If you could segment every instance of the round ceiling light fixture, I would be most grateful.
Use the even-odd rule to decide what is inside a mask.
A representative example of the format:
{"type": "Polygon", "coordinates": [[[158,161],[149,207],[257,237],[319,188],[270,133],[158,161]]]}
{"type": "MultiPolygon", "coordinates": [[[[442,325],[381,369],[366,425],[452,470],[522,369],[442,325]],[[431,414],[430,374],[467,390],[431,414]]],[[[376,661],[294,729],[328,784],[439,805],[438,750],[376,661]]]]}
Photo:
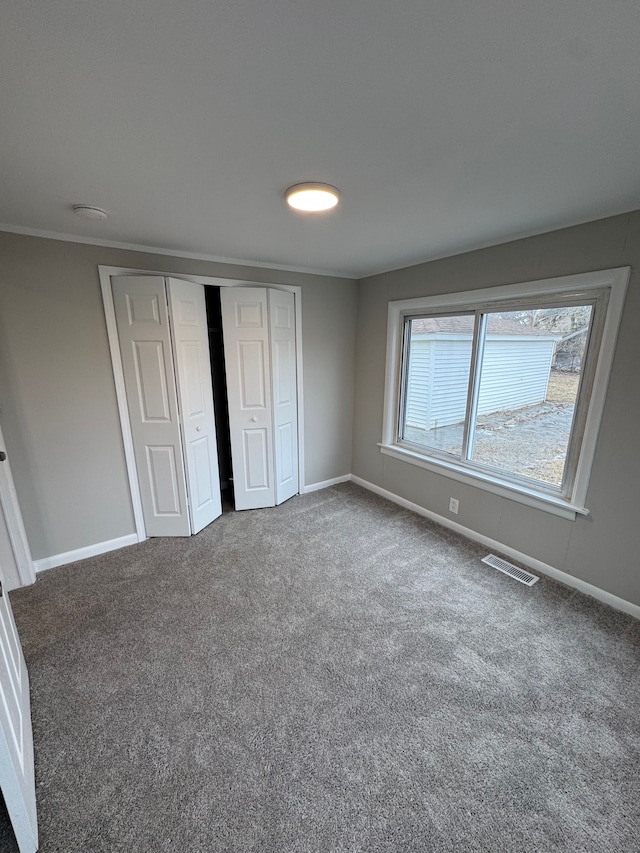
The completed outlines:
{"type": "Polygon", "coordinates": [[[326,212],[336,207],[340,199],[340,193],[338,189],[328,184],[320,183],[306,182],[289,187],[284,195],[289,206],[300,212],[309,213],[326,212]]]}
{"type": "Polygon", "coordinates": [[[103,209],[91,205],[79,204],[74,204],[72,208],[75,214],[81,217],[92,220],[106,220],[109,214],[103,209]]]}

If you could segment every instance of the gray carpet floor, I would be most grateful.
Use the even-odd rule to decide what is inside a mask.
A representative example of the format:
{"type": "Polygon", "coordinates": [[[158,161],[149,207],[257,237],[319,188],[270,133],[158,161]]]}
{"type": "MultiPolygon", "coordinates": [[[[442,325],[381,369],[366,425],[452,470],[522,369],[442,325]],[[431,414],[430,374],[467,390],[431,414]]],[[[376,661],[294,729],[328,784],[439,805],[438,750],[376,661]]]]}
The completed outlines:
{"type": "MultiPolygon", "coordinates": [[[[195,538],[157,539],[42,574],[35,585],[11,596],[30,671],[42,853],[287,851],[640,851],[638,726],[640,623],[546,578],[530,589],[479,562],[486,551],[439,526],[349,484],[294,498],[279,508],[225,515],[195,538]]],[[[5,817],[0,816],[0,851],[16,850],[5,817]]]]}

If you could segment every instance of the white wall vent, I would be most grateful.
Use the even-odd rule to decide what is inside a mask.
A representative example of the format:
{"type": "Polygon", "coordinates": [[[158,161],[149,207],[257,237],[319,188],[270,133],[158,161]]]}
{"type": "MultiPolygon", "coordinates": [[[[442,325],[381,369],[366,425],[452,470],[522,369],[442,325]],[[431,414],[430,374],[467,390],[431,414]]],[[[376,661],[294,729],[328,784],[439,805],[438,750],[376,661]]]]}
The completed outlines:
{"type": "Polygon", "coordinates": [[[516,566],[493,554],[488,554],[482,561],[501,572],[510,576],[528,586],[534,585],[540,578],[516,566]]]}

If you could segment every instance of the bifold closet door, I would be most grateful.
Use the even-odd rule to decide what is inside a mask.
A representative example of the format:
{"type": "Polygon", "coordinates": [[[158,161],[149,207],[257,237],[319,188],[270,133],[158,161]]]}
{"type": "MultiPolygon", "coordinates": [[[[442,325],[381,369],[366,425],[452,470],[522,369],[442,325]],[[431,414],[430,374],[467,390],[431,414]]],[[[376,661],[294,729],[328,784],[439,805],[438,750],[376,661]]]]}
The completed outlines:
{"type": "Polygon", "coordinates": [[[186,536],[198,532],[222,514],[204,285],[156,276],[112,276],[112,290],[127,399],[146,532],[148,536],[186,536]]]}
{"type": "Polygon", "coordinates": [[[210,357],[204,285],[168,278],[169,306],[181,421],[183,447],[186,464],[190,519],[193,534],[197,533],[222,514],[210,357]]]}
{"type": "Polygon", "coordinates": [[[221,297],[235,504],[237,510],[271,507],[298,492],[296,383],[294,298],[293,293],[260,287],[222,287],[221,297]]]}
{"type": "Polygon", "coordinates": [[[155,276],[117,276],[111,278],[115,311],[133,443],[145,525],[147,536],[188,536],[192,532],[188,514],[186,486],[171,338],[164,278],[155,276]]]}
{"type": "Polygon", "coordinates": [[[221,300],[233,473],[235,508],[240,510],[275,506],[275,494],[273,468],[273,436],[267,288],[241,287],[222,287],[220,291],[221,300]]]}
{"type": "Polygon", "coordinates": [[[297,383],[295,310],[294,293],[271,288],[267,291],[269,314],[274,437],[275,504],[279,504],[298,493],[298,434],[297,383]]]}

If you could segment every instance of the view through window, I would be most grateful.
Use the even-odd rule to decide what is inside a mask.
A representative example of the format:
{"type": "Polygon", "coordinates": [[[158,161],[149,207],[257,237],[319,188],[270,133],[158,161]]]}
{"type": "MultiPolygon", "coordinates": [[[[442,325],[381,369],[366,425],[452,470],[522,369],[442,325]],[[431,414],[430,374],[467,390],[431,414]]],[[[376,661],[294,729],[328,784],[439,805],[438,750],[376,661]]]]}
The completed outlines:
{"type": "Polygon", "coordinates": [[[433,456],[455,458],[464,464],[511,478],[533,481],[538,487],[560,491],[571,474],[571,440],[581,393],[581,381],[593,319],[593,303],[570,305],[509,306],[508,310],[411,317],[406,318],[399,440],[433,456]]]}

